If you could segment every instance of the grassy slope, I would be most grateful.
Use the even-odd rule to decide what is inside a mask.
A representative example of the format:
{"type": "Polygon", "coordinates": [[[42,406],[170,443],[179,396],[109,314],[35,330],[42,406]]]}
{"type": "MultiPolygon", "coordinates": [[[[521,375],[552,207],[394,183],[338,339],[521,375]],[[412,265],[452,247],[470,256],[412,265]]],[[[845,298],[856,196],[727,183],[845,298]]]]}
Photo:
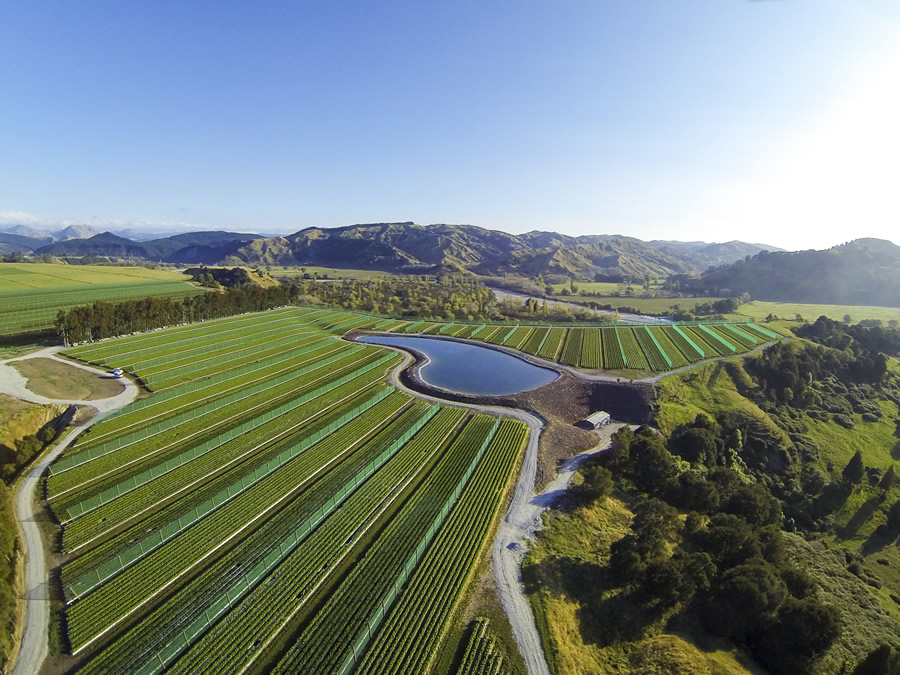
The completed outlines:
{"type": "Polygon", "coordinates": [[[757,321],[762,320],[770,313],[780,317],[793,319],[798,313],[806,319],[812,321],[823,315],[834,320],[842,321],[845,315],[849,314],[854,323],[864,319],[879,319],[886,323],[891,320],[900,320],[900,308],[893,308],[885,307],[791,303],[753,301],[743,305],[739,309],[738,315],[750,317],[757,321]]]}
{"type": "MultiPolygon", "coordinates": [[[[566,565],[605,565],[611,544],[625,533],[632,515],[623,500],[611,498],[572,513],[554,510],[544,516],[545,528],[528,557],[527,563],[545,563],[539,570],[540,591],[530,586],[531,598],[553,672],[737,673],[758,671],[756,666],[741,655],[710,641],[706,635],[690,628],[679,634],[668,633],[662,621],[650,628],[650,635],[631,642],[603,642],[604,623],[592,617],[567,595],[562,575],[553,575],[547,561],[566,561],[566,565]]],[[[809,545],[799,536],[789,534],[792,556],[804,562],[822,586],[827,598],[842,609],[845,638],[826,655],[817,672],[826,672],[858,657],[853,646],[890,636],[900,617],[900,606],[892,597],[900,597],[900,548],[874,534],[878,526],[886,520],[886,508],[900,497],[900,488],[895,487],[884,502],[877,499],[879,491],[865,480],[833,514],[836,532],[825,537],[823,543],[809,545]],[[848,571],[845,550],[863,553],[864,577],[856,577],[848,571]],[[877,577],[881,587],[865,581],[877,577]]],[[[736,408],[763,421],[771,430],[789,442],[787,436],[762,409],[739,393],[753,383],[742,366],[742,358],[710,364],[660,381],[658,424],[664,434],[701,413],[714,414],[736,408]]],[[[833,479],[838,476],[855,451],[860,448],[866,465],[886,469],[900,453],[900,446],[893,434],[897,406],[887,401],[880,402],[886,416],[878,422],[865,423],[855,414],[856,427],[849,431],[834,423],[809,420],[809,434],[822,449],[818,467],[824,472],[831,461],[833,479]]],[[[891,359],[890,367],[900,373],[900,360],[891,359]]]]}

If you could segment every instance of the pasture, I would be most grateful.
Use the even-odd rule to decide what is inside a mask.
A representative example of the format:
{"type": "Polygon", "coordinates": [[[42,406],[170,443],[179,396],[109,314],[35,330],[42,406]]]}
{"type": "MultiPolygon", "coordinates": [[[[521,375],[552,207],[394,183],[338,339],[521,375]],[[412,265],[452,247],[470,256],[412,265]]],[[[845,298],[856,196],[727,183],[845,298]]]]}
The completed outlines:
{"type": "Polygon", "coordinates": [[[80,266],[56,264],[24,263],[0,263],[0,337],[14,338],[20,342],[35,338],[52,330],[58,311],[81,305],[88,305],[100,300],[111,302],[149,297],[182,298],[207,292],[188,282],[188,277],[182,274],[135,267],[80,266]]]}

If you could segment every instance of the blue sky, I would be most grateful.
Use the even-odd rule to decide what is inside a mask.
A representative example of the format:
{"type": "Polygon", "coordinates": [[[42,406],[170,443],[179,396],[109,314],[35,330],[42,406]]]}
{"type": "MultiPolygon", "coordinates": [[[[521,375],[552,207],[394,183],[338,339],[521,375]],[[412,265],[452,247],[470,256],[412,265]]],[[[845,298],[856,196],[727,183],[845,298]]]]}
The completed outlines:
{"type": "Polygon", "coordinates": [[[760,241],[793,249],[830,246],[865,235],[900,241],[900,4],[894,0],[659,0],[383,2],[267,1],[47,2],[0,3],[0,223],[89,223],[108,228],[186,226],[287,233],[306,227],[389,221],[469,223],[516,233],[540,228],[573,234],[620,233],[645,238],[760,241]]]}

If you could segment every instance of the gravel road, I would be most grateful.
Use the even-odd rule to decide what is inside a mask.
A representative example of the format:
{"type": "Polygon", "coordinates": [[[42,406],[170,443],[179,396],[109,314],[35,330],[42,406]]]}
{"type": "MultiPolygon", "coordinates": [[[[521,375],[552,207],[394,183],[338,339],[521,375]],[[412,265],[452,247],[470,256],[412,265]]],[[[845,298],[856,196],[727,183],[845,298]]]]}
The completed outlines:
{"type": "MultiPolygon", "coordinates": [[[[31,469],[23,480],[15,499],[16,513],[22,532],[25,560],[25,626],[13,675],[31,675],[39,672],[48,652],[48,629],[50,609],[49,587],[49,567],[36,518],[42,509],[38,496],[43,472],[78,435],[93,424],[100,416],[94,416],[68,431],[60,442],[31,469]]],[[[70,404],[90,406],[102,413],[117,409],[133,401],[138,393],[136,385],[125,377],[120,380],[125,387],[124,391],[115,397],[92,401],[76,401],[52,399],[37,395],[27,389],[25,379],[8,363],[31,358],[52,358],[97,374],[107,374],[103,371],[66,361],[55,355],[61,348],[54,346],[23,357],[0,361],[0,392],[28,401],[41,404],[70,404]]]]}

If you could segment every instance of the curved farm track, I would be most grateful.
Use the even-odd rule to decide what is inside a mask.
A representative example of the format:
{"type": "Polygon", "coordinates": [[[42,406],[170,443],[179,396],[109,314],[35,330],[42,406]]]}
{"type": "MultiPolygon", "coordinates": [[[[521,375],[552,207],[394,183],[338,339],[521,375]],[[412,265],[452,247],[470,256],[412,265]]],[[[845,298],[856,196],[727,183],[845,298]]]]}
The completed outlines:
{"type": "MultiPolygon", "coordinates": [[[[65,432],[63,438],[32,467],[22,481],[15,498],[16,515],[22,532],[25,560],[24,588],[25,610],[22,637],[13,671],[13,675],[29,675],[39,672],[48,652],[48,630],[50,611],[49,568],[37,519],[42,507],[38,496],[43,472],[80,434],[97,420],[96,415],[65,432]]],[[[41,350],[27,356],[0,362],[0,392],[35,403],[48,404],[58,403],[93,407],[99,412],[108,412],[122,407],[133,401],[137,395],[137,387],[130,381],[123,379],[124,389],[122,393],[108,399],[79,401],[53,399],[37,395],[27,389],[25,380],[16,370],[9,366],[8,362],[34,358],[51,358],[99,375],[107,375],[105,371],[65,361],[55,355],[61,348],[56,347],[41,350]]]]}

